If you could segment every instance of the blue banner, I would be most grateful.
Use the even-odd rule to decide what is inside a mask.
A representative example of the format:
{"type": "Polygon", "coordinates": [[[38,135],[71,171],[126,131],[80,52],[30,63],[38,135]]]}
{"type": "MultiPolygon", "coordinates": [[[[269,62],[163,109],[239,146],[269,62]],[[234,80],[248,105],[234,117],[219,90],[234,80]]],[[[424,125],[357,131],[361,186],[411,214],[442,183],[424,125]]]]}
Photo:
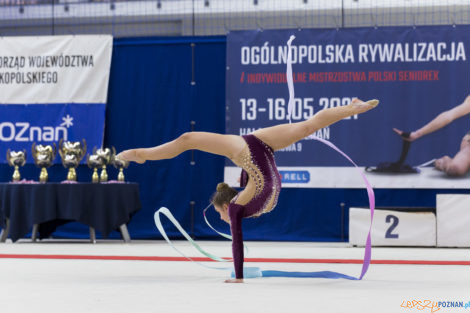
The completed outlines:
{"type": "MultiPolygon", "coordinates": [[[[9,149],[13,151],[19,151],[25,149],[27,153],[27,163],[33,163],[34,161],[31,155],[31,147],[33,143],[46,145],[57,144],[62,139],[65,141],[81,141],[85,139],[89,149],[102,146],[104,129],[105,115],[105,109],[106,105],[102,103],[96,104],[41,104],[19,105],[0,105],[0,152],[0,162],[6,162],[6,151],[9,149]]],[[[56,156],[55,163],[61,163],[60,156],[56,156]]]]}
{"type": "MultiPolygon", "coordinates": [[[[469,54],[470,26],[435,26],[429,27],[399,27],[326,30],[316,29],[230,32],[227,42],[227,67],[226,92],[227,116],[226,132],[232,134],[243,135],[258,129],[288,122],[287,115],[288,91],[286,77],[287,41],[292,34],[296,37],[292,44],[292,62],[295,91],[295,101],[292,122],[302,121],[309,118],[320,110],[349,104],[355,97],[365,100],[380,99],[379,107],[365,114],[346,119],[319,131],[314,135],[331,141],[346,152],[362,167],[372,167],[382,162],[395,161],[400,157],[402,141],[392,128],[410,131],[418,129],[443,112],[455,107],[464,101],[469,92],[467,76],[470,71],[469,54]]],[[[328,187],[360,187],[360,179],[345,177],[337,168],[349,167],[341,157],[315,141],[308,138],[276,153],[277,164],[284,172],[285,186],[328,187]],[[334,176],[337,183],[319,176],[334,176]]],[[[451,123],[446,127],[412,143],[405,162],[413,167],[444,155],[452,156],[458,152],[463,137],[470,129],[470,116],[465,116],[451,123]]],[[[375,186],[397,188],[415,187],[430,188],[446,186],[452,188],[458,186],[453,182],[443,186],[444,176],[428,167],[426,175],[406,176],[411,181],[393,180],[395,176],[374,174],[375,186]],[[430,175],[439,180],[428,182],[430,175]]],[[[231,163],[226,163],[226,179],[234,184],[238,174],[231,163]]],[[[467,180],[462,188],[470,188],[467,180]]]]}

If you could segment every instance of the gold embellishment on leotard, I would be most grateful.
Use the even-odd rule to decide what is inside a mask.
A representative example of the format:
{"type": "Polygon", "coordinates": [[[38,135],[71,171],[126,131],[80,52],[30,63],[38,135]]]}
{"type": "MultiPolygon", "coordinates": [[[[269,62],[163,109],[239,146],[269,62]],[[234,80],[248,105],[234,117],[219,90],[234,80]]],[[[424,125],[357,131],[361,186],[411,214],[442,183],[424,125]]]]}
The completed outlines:
{"type": "Polygon", "coordinates": [[[255,184],[255,188],[254,197],[256,197],[262,192],[264,185],[264,181],[263,174],[260,169],[255,166],[252,159],[251,153],[247,145],[238,156],[232,160],[235,164],[244,169],[247,173],[250,179],[252,179],[255,184]]]}
{"type": "MultiPolygon", "coordinates": [[[[277,203],[279,193],[277,184],[273,184],[272,189],[262,209],[258,212],[252,215],[252,217],[258,217],[262,214],[267,213],[273,210],[277,203]]],[[[271,162],[267,162],[267,163],[269,167],[269,174],[271,177],[271,181],[275,182],[280,178],[275,176],[277,176],[277,174],[271,164],[271,162]]],[[[268,157],[265,153],[265,158],[268,159],[268,157]]],[[[272,151],[271,154],[272,156],[272,151]]]]}
{"type": "MultiPolygon", "coordinates": [[[[265,182],[264,177],[269,177],[273,183],[272,189],[269,192],[265,202],[261,208],[254,214],[249,217],[259,217],[261,214],[269,212],[273,210],[277,203],[279,192],[279,185],[275,182],[279,182],[279,177],[277,172],[269,160],[274,158],[274,154],[272,148],[262,141],[260,142],[265,146],[264,153],[265,164],[268,164],[268,173],[264,173],[254,164],[250,150],[248,145],[241,151],[239,155],[232,160],[236,165],[244,169],[247,173],[250,181],[254,182],[254,192],[244,189],[254,196],[246,203],[248,203],[260,195],[263,190],[265,182]]],[[[250,183],[245,187],[250,189],[250,183]]]]}
{"type": "MultiPolygon", "coordinates": [[[[272,189],[269,200],[266,205],[265,210],[264,208],[263,213],[271,212],[277,203],[279,193],[277,184],[273,184],[272,189]]],[[[272,167],[271,163],[269,163],[271,178],[273,182],[277,181],[280,177],[276,177],[277,175],[276,171],[272,167]]]]}

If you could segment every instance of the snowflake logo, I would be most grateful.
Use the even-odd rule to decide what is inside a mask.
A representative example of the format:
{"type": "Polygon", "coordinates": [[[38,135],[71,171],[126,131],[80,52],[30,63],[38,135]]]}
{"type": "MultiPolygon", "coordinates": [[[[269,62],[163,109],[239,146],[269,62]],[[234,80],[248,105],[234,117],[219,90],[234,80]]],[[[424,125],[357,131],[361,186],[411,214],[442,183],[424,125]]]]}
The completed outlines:
{"type": "Polygon", "coordinates": [[[71,117],[68,113],[67,116],[62,118],[63,122],[64,121],[60,126],[64,126],[68,128],[72,126],[73,126],[73,117],[71,117]]]}

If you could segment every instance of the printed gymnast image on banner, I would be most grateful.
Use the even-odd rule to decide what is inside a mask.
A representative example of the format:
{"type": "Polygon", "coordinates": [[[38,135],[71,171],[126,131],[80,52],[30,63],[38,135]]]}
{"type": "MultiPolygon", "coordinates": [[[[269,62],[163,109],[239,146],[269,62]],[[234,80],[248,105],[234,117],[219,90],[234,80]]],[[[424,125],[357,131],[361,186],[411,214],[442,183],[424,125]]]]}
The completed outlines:
{"type": "MultiPolygon", "coordinates": [[[[465,166],[459,166],[458,161],[465,149],[470,149],[470,127],[470,92],[466,77],[470,69],[468,54],[470,47],[470,26],[428,26],[424,27],[386,27],[382,28],[275,30],[230,32],[227,38],[226,109],[226,133],[244,135],[259,129],[289,122],[287,106],[289,99],[286,71],[288,56],[287,42],[292,34],[296,37],[291,46],[291,60],[295,94],[291,118],[292,123],[303,121],[324,109],[348,105],[355,97],[363,100],[378,99],[380,103],[377,108],[367,114],[353,116],[316,132],[291,146],[276,152],[276,160],[284,187],[331,188],[362,188],[363,184],[356,170],[334,151],[312,139],[312,135],[330,141],[346,153],[365,171],[370,182],[377,188],[470,188],[470,177],[465,166]]],[[[227,160],[225,170],[225,181],[234,186],[238,185],[240,170],[227,160]]]]}
{"type": "MultiPolygon", "coordinates": [[[[66,141],[86,141],[89,147],[101,147],[103,140],[113,37],[108,35],[85,35],[81,36],[4,37],[0,38],[0,162],[6,162],[6,153],[8,149],[15,151],[27,150],[28,162],[34,162],[29,152],[33,143],[46,145],[57,144],[62,139],[66,141]]],[[[54,163],[59,163],[61,159],[57,157],[54,163]]]]}

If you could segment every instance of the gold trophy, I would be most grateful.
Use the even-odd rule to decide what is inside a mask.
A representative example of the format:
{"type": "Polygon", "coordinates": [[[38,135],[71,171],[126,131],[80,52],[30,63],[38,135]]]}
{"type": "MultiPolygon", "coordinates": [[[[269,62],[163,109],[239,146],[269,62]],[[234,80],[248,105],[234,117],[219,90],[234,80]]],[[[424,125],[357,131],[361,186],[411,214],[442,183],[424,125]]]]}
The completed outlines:
{"type": "Polygon", "coordinates": [[[12,178],[12,182],[16,182],[20,181],[21,177],[19,170],[19,167],[21,167],[25,165],[26,161],[26,150],[20,151],[10,151],[10,149],[7,150],[7,156],[6,154],[7,161],[10,166],[14,167],[14,172],[12,178]]]}
{"type": "Polygon", "coordinates": [[[77,181],[76,168],[80,163],[86,152],[87,148],[85,139],[82,140],[82,142],[69,142],[71,141],[64,142],[62,138],[59,143],[59,153],[62,159],[62,163],[64,167],[69,169],[67,176],[67,181],[77,181]]]}
{"type": "Polygon", "coordinates": [[[90,155],[89,153],[87,156],[87,165],[91,168],[93,169],[92,180],[93,183],[97,183],[99,182],[99,178],[97,170],[98,168],[103,166],[103,160],[98,155],[94,154],[90,155]]]}
{"type": "Polygon", "coordinates": [[[44,183],[48,181],[48,175],[47,168],[51,166],[56,156],[57,150],[54,142],[53,146],[47,145],[36,145],[36,143],[33,143],[32,148],[32,154],[36,166],[41,168],[39,179],[40,182],[44,183]]]}
{"type": "Polygon", "coordinates": [[[118,177],[118,181],[123,182],[125,181],[125,179],[123,171],[124,168],[127,168],[130,162],[126,160],[122,159],[117,156],[115,156],[113,163],[114,167],[118,169],[119,169],[118,177]]]}
{"type": "Polygon", "coordinates": [[[100,176],[100,182],[107,182],[108,180],[108,175],[106,170],[106,166],[111,163],[114,159],[116,152],[114,147],[112,147],[112,150],[108,148],[102,148],[98,149],[98,150],[94,149],[94,154],[95,154],[100,158],[101,158],[103,163],[102,166],[102,170],[100,176]]]}

